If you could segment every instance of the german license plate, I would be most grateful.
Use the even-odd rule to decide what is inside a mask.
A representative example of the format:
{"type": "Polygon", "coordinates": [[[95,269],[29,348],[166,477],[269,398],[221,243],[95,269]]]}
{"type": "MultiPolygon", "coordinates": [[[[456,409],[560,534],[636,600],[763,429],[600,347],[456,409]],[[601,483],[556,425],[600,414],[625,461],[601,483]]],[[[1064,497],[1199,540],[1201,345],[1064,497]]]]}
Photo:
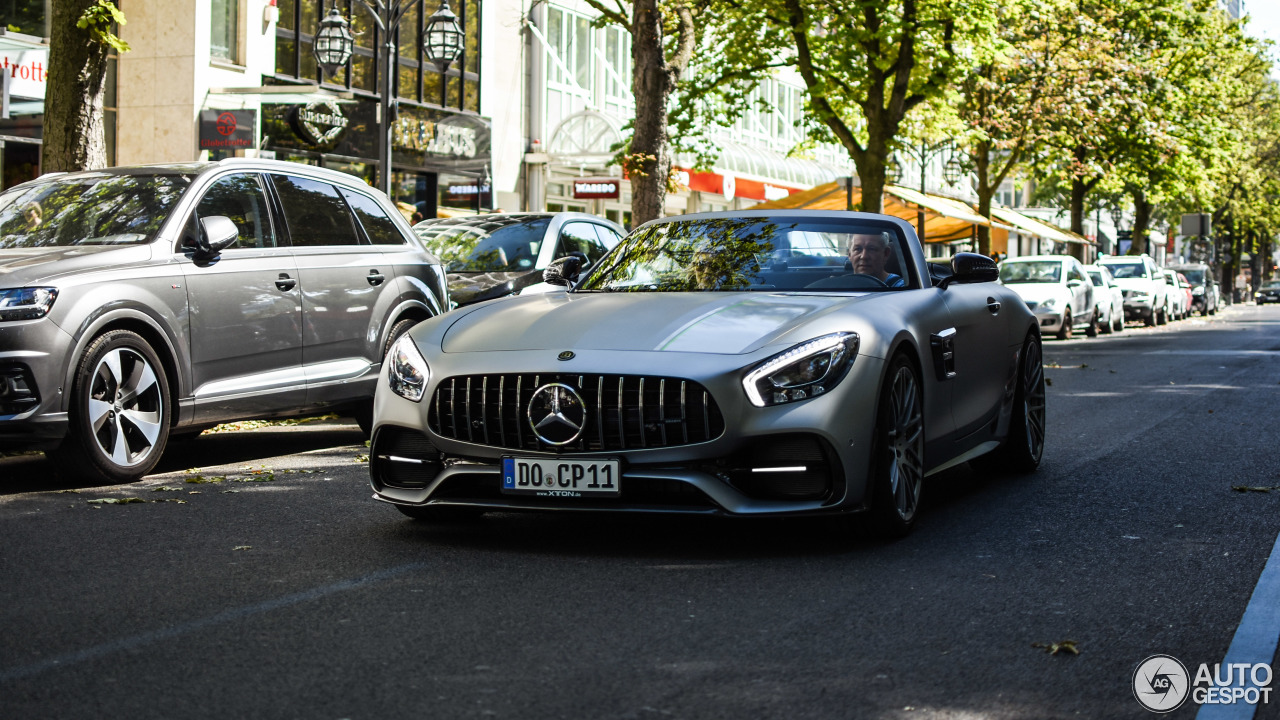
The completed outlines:
{"type": "Polygon", "coordinates": [[[617,459],[577,460],[554,458],[503,457],[503,493],[529,494],[545,497],[580,497],[617,496],[620,492],[620,463],[617,459]]]}

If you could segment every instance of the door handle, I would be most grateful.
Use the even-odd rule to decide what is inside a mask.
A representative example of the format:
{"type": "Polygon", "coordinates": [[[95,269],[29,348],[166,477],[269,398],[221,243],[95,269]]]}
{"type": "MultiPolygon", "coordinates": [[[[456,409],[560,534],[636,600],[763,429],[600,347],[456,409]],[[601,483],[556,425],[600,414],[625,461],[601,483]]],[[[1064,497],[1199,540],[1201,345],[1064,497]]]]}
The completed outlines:
{"type": "Polygon", "coordinates": [[[279,277],[275,283],[276,287],[281,291],[286,292],[296,287],[297,281],[293,279],[286,273],[280,273],[279,277]]]}
{"type": "Polygon", "coordinates": [[[1001,307],[1001,303],[993,298],[989,297],[987,300],[987,307],[991,314],[995,315],[999,312],[1001,307]]]}
{"type": "Polygon", "coordinates": [[[366,278],[370,285],[374,286],[378,286],[385,280],[385,276],[377,271],[376,269],[371,269],[366,278]]]}

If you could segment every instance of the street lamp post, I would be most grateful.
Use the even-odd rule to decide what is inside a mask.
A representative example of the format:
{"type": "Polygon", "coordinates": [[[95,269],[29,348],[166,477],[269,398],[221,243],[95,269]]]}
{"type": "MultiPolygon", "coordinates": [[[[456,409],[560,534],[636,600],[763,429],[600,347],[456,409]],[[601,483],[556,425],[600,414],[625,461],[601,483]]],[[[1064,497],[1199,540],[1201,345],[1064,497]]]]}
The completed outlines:
{"type": "MultiPolygon", "coordinates": [[[[395,77],[398,53],[395,38],[403,17],[419,0],[357,0],[374,19],[385,42],[383,46],[378,121],[380,125],[378,152],[380,189],[393,199],[391,179],[393,126],[396,114],[395,77]]],[[[443,107],[447,83],[444,75],[463,48],[463,33],[457,23],[457,18],[449,8],[447,0],[443,0],[440,8],[427,20],[427,58],[440,69],[443,107]]],[[[340,15],[335,3],[317,35],[314,50],[318,64],[331,73],[350,60],[353,44],[347,20],[340,15]]]]}
{"type": "MultiPolygon", "coordinates": [[[[930,159],[936,156],[950,144],[948,140],[930,144],[922,140],[919,145],[906,145],[903,149],[917,161],[920,169],[919,191],[923,196],[926,192],[927,169],[930,159]]],[[[926,210],[922,205],[918,212],[918,233],[921,244],[926,241],[926,210]]]]}

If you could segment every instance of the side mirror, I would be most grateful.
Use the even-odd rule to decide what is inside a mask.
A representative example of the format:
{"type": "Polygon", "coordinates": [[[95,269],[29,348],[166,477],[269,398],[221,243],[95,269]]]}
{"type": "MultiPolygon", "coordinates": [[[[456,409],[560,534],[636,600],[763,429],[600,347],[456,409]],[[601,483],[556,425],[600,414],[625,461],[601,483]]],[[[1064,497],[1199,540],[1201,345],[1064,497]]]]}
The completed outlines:
{"type": "Polygon", "coordinates": [[[996,281],[999,277],[999,270],[995,261],[987,256],[975,253],[957,253],[952,260],[953,275],[942,279],[937,286],[943,290],[950,284],[969,284],[996,281]]]}
{"type": "Polygon", "coordinates": [[[547,284],[568,287],[578,280],[583,263],[582,256],[572,254],[555,260],[544,270],[543,279],[547,284]]]}
{"type": "Polygon", "coordinates": [[[222,250],[235,243],[238,237],[238,228],[227,216],[211,216],[200,219],[201,231],[196,239],[197,253],[204,257],[211,257],[218,254],[222,250]]]}

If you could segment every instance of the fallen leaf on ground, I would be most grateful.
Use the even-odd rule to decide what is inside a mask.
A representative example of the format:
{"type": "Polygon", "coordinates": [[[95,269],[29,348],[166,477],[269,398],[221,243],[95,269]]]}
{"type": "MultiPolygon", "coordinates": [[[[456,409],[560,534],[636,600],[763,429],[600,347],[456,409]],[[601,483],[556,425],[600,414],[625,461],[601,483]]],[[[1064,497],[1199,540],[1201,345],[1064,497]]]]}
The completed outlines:
{"type": "Polygon", "coordinates": [[[250,550],[252,549],[252,546],[244,545],[236,546],[232,548],[233,551],[250,550]]]}
{"type": "Polygon", "coordinates": [[[56,491],[56,494],[65,494],[69,493],[74,494],[78,494],[81,492],[76,489],[64,489],[62,490],[56,491]]]}
{"type": "Polygon", "coordinates": [[[365,463],[369,462],[369,454],[360,454],[355,457],[354,461],[358,463],[365,463]]]}
{"type": "Polygon", "coordinates": [[[1048,386],[1052,386],[1052,378],[1045,377],[1045,384],[1048,386]]]}
{"type": "Polygon", "coordinates": [[[1032,647],[1036,648],[1043,649],[1050,655],[1055,655],[1061,653],[1068,653],[1074,655],[1079,655],[1079,651],[1074,640],[1065,640],[1057,643],[1032,643],[1032,647]]]}
{"type": "Polygon", "coordinates": [[[95,504],[99,505],[108,504],[122,504],[143,503],[148,502],[140,498],[134,497],[127,497],[123,498],[102,498],[85,501],[89,504],[95,504]]]}
{"type": "Polygon", "coordinates": [[[181,488],[174,487],[163,485],[152,489],[152,492],[176,492],[181,491],[181,488]]]}
{"type": "Polygon", "coordinates": [[[185,480],[186,483],[191,484],[221,483],[225,481],[227,477],[221,476],[209,476],[197,475],[186,479],[185,480]]]}

